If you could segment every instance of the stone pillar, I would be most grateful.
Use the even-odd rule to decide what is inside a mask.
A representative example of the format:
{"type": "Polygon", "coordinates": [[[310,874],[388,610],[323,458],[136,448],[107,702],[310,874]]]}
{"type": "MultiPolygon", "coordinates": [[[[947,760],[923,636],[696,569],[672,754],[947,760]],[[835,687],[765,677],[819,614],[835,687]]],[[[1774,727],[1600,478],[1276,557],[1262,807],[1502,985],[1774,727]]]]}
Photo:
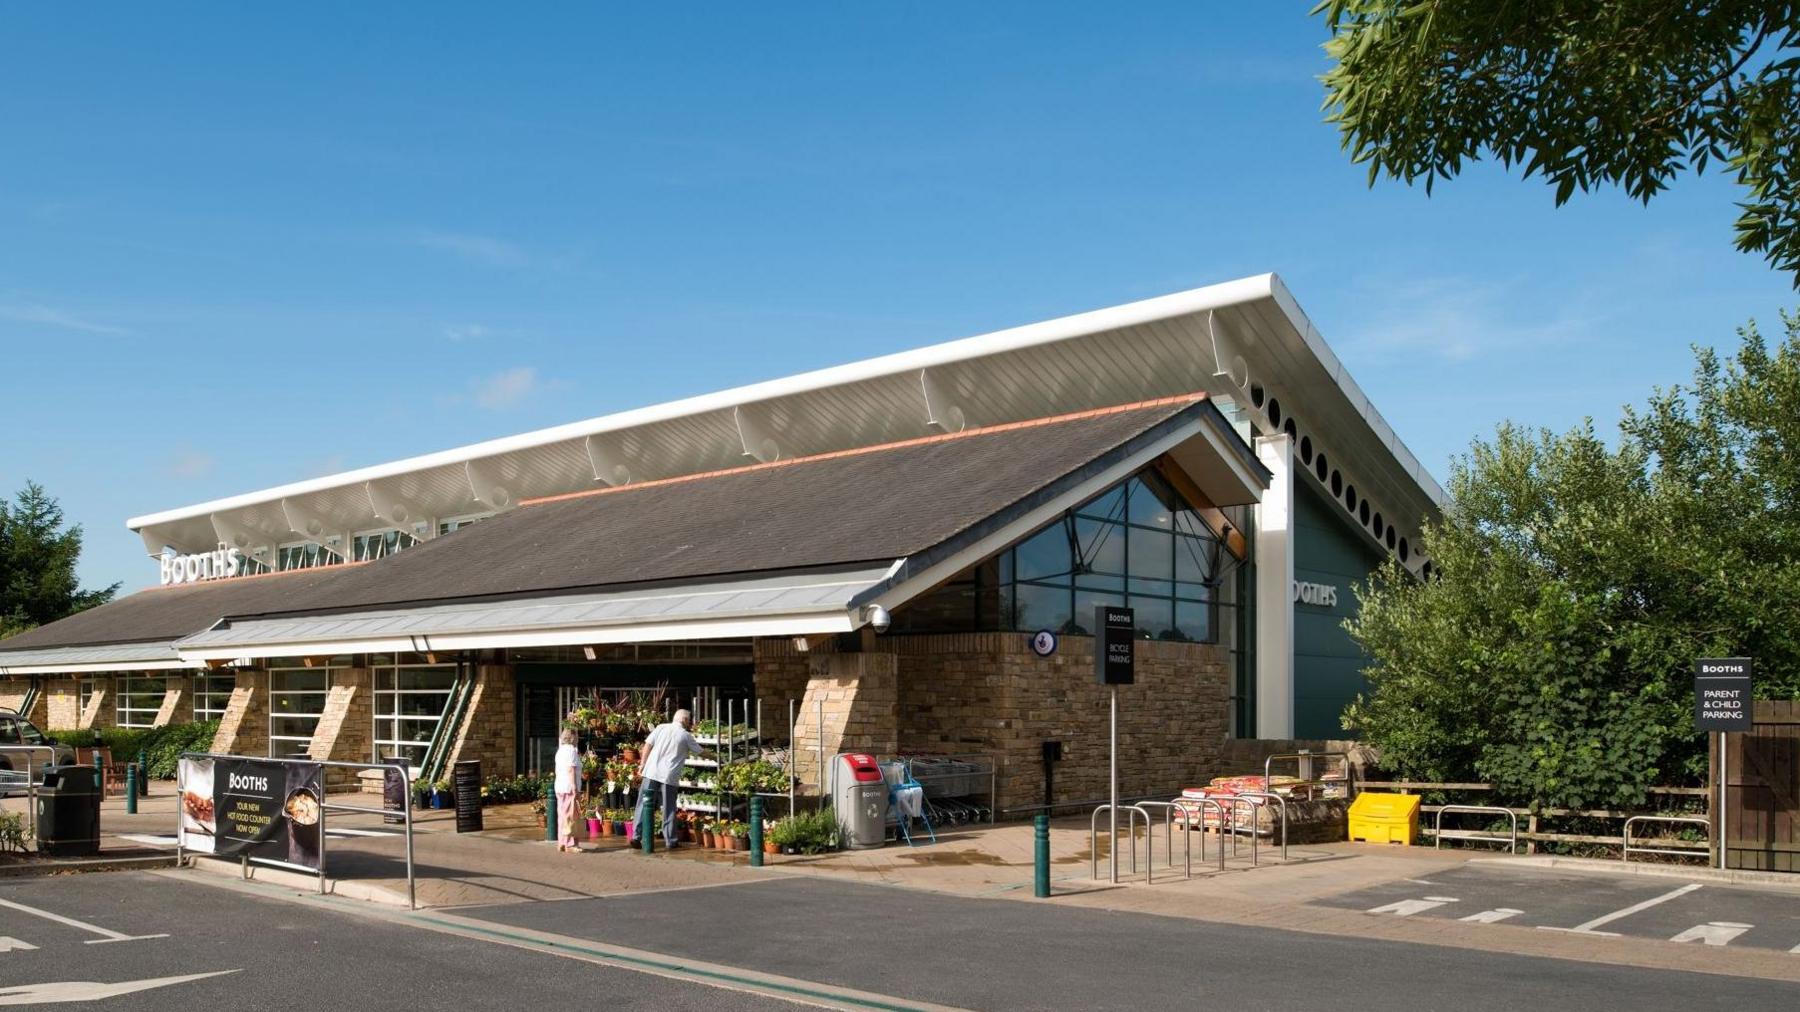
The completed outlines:
{"type": "Polygon", "coordinates": [[[813,662],[815,671],[808,681],[796,723],[793,763],[800,780],[809,784],[821,785],[825,782],[819,768],[820,744],[826,764],[839,752],[856,751],[893,755],[899,748],[899,704],[896,656],[886,653],[825,654],[813,662]]]}
{"type": "Polygon", "coordinates": [[[81,717],[78,701],[78,676],[51,676],[46,679],[41,688],[44,700],[45,723],[38,726],[45,731],[56,730],[65,731],[79,728],[81,717]]]}
{"type": "Polygon", "coordinates": [[[237,669],[235,677],[235,685],[211,747],[214,753],[256,756],[267,756],[269,743],[268,672],[255,669],[237,669]]]}
{"type": "Polygon", "coordinates": [[[475,683],[460,726],[452,743],[445,769],[446,778],[456,761],[480,760],[484,777],[512,776],[517,764],[516,717],[516,682],[510,666],[482,665],[477,670],[475,683]]]}
{"type": "Polygon", "coordinates": [[[1255,692],[1256,736],[1262,738],[1292,738],[1294,726],[1294,609],[1293,602],[1294,556],[1293,546],[1294,496],[1293,450],[1291,438],[1284,435],[1256,439],[1256,456],[1272,473],[1270,485],[1255,509],[1254,555],[1255,568],[1255,692]]]}
{"type": "MultiPolygon", "coordinates": [[[[309,755],[314,761],[373,762],[373,695],[372,670],[365,668],[333,669],[323,712],[309,748],[309,755]]],[[[355,783],[355,776],[348,771],[332,769],[327,777],[328,786],[355,783]]]]}
{"type": "Polygon", "coordinates": [[[160,727],[168,725],[193,722],[192,674],[170,674],[165,681],[165,694],[153,726],[160,727]]]}
{"type": "Polygon", "coordinates": [[[13,678],[0,679],[0,708],[15,712],[19,711],[30,688],[29,678],[25,676],[18,676],[13,678]]]}
{"type": "Polygon", "coordinates": [[[79,729],[98,731],[116,726],[115,678],[110,675],[83,676],[93,681],[93,691],[86,707],[81,711],[77,725],[79,729]]]}

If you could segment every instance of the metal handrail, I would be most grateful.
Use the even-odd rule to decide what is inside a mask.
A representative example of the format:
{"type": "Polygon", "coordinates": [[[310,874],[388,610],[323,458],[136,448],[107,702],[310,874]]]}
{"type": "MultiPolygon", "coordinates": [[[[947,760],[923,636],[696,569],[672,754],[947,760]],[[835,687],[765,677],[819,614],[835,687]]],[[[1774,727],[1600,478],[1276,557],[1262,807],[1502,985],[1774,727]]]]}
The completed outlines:
{"type": "MultiPolygon", "coordinates": [[[[1442,817],[1447,812],[1478,814],[1505,815],[1510,821],[1511,829],[1508,841],[1509,852],[1516,855],[1518,838],[1518,816],[1509,809],[1491,806],[1468,806],[1448,805],[1437,810],[1433,828],[1436,849],[1440,849],[1446,834],[1441,827],[1442,817]]],[[[1474,830],[1457,831],[1452,829],[1449,834],[1449,838],[1485,842],[1501,842],[1500,834],[1474,830]]]]}
{"type": "Polygon", "coordinates": [[[1633,822],[1652,822],[1699,825],[1707,830],[1707,846],[1706,850],[1641,847],[1634,848],[1639,853],[1648,853],[1687,857],[1699,856],[1710,859],[1713,821],[1708,818],[1694,817],[1641,815],[1627,818],[1624,825],[1622,839],[1623,844],[1622,861],[1629,861],[1633,851],[1631,829],[1633,822]]]}
{"type": "MultiPolygon", "coordinates": [[[[1163,808],[1165,816],[1165,832],[1168,866],[1173,869],[1173,819],[1178,806],[1172,802],[1164,802],[1144,801],[1132,806],[1142,808],[1163,808]]],[[[1184,877],[1191,878],[1192,866],[1191,834],[1184,834],[1184,877]]]]}
{"type": "MultiPolygon", "coordinates": [[[[1288,808],[1286,799],[1278,794],[1272,792],[1241,791],[1237,796],[1247,798],[1260,797],[1272,800],[1278,805],[1280,816],[1280,843],[1282,860],[1286,861],[1288,857],[1288,808]]],[[[1257,828],[1253,827],[1254,832],[1261,832],[1257,828]]]]}
{"type": "Polygon", "coordinates": [[[1355,798],[1355,776],[1349,753],[1340,751],[1302,752],[1270,755],[1264,761],[1263,788],[1265,792],[1272,791],[1272,763],[1277,760],[1293,759],[1302,761],[1319,758],[1337,758],[1342,761],[1344,774],[1341,778],[1323,778],[1300,780],[1285,786],[1302,787],[1344,785],[1347,802],[1355,798]]]}
{"type": "MultiPolygon", "coordinates": [[[[414,828],[413,793],[409,786],[401,792],[401,809],[393,810],[328,802],[329,789],[322,779],[320,789],[319,849],[318,888],[321,895],[326,894],[327,811],[375,814],[386,816],[401,815],[404,821],[405,859],[409,907],[417,910],[414,852],[414,828]]],[[[339,761],[293,760],[306,762],[324,769],[336,768],[363,771],[400,769],[404,775],[407,771],[404,765],[397,763],[359,763],[339,761]]],[[[284,762],[270,757],[197,752],[181,753],[180,758],[226,759],[265,762],[284,762]]],[[[177,803],[177,867],[183,862],[179,822],[182,802],[177,803]]],[[[265,859],[253,858],[245,853],[242,862],[246,879],[250,862],[271,863],[265,859]]],[[[177,798],[186,795],[179,762],[177,768],[177,798]]]]}
{"type": "MultiPolygon", "coordinates": [[[[1138,805],[1120,805],[1119,810],[1127,813],[1127,835],[1131,842],[1132,868],[1133,875],[1137,870],[1137,846],[1135,832],[1135,818],[1141,816],[1144,820],[1146,835],[1146,884],[1152,883],[1153,865],[1151,822],[1148,811],[1138,805]]],[[[1090,851],[1091,877],[1098,879],[1098,818],[1101,813],[1112,811],[1113,807],[1109,804],[1096,807],[1090,817],[1090,851]]],[[[1109,842],[1109,846],[1117,848],[1116,830],[1109,842]]]]}
{"type": "Polygon", "coordinates": [[[37,837],[36,815],[37,811],[37,789],[41,784],[41,777],[36,775],[37,765],[31,757],[40,752],[49,753],[49,761],[45,763],[43,768],[47,770],[55,766],[55,749],[48,745],[0,745],[0,753],[21,752],[27,754],[24,778],[26,788],[28,839],[35,841],[37,837]]]}

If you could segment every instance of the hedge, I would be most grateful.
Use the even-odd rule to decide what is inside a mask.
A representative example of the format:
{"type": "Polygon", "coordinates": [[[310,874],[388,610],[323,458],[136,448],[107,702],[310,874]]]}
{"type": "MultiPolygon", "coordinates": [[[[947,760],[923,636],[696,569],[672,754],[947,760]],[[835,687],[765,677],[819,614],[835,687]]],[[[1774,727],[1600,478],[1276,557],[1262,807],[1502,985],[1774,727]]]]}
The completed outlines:
{"type": "Polygon", "coordinates": [[[220,723],[213,720],[150,728],[106,728],[98,730],[52,730],[48,733],[59,742],[77,748],[93,747],[97,744],[110,749],[115,759],[122,762],[134,760],[140,751],[145,753],[150,777],[158,779],[176,778],[178,757],[184,752],[201,752],[209,750],[220,723]]]}

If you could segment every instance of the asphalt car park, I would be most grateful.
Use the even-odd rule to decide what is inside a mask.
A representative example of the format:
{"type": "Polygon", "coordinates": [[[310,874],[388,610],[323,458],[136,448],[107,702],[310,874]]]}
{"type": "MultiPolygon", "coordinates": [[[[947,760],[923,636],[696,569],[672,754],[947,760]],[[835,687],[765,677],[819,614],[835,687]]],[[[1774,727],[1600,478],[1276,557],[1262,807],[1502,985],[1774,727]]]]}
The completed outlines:
{"type": "Polygon", "coordinates": [[[1476,863],[1349,893],[1322,901],[1325,905],[1364,910],[1372,916],[1434,918],[1590,934],[1648,938],[1711,945],[1729,945],[1790,951],[1800,960],[1800,889],[1747,887],[1676,877],[1581,872],[1497,862],[1476,863]]]}

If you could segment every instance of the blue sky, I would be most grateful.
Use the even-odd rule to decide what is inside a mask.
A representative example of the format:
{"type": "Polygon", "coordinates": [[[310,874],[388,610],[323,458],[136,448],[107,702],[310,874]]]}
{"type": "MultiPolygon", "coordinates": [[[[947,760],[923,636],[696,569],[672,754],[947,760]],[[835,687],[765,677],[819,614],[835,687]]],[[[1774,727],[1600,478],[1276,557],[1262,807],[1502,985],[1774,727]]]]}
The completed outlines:
{"type": "Polygon", "coordinates": [[[274,12],[222,5],[8,5],[0,23],[0,421],[0,489],[39,480],[88,531],[83,580],[140,587],[156,577],[125,517],[343,469],[1269,270],[1278,271],[1398,432],[1440,478],[1451,457],[1505,418],[1562,429],[1590,415],[1609,428],[1622,405],[1689,374],[1692,343],[1727,343],[1750,317],[1771,325],[1794,298],[1787,280],[1730,247],[1734,189],[1719,175],[1687,180],[1647,208],[1607,191],[1555,208],[1548,188],[1480,165],[1433,195],[1385,181],[1370,190],[1319,114],[1322,27],[1292,4],[682,5],[678,10],[318,4],[274,12]]]}

